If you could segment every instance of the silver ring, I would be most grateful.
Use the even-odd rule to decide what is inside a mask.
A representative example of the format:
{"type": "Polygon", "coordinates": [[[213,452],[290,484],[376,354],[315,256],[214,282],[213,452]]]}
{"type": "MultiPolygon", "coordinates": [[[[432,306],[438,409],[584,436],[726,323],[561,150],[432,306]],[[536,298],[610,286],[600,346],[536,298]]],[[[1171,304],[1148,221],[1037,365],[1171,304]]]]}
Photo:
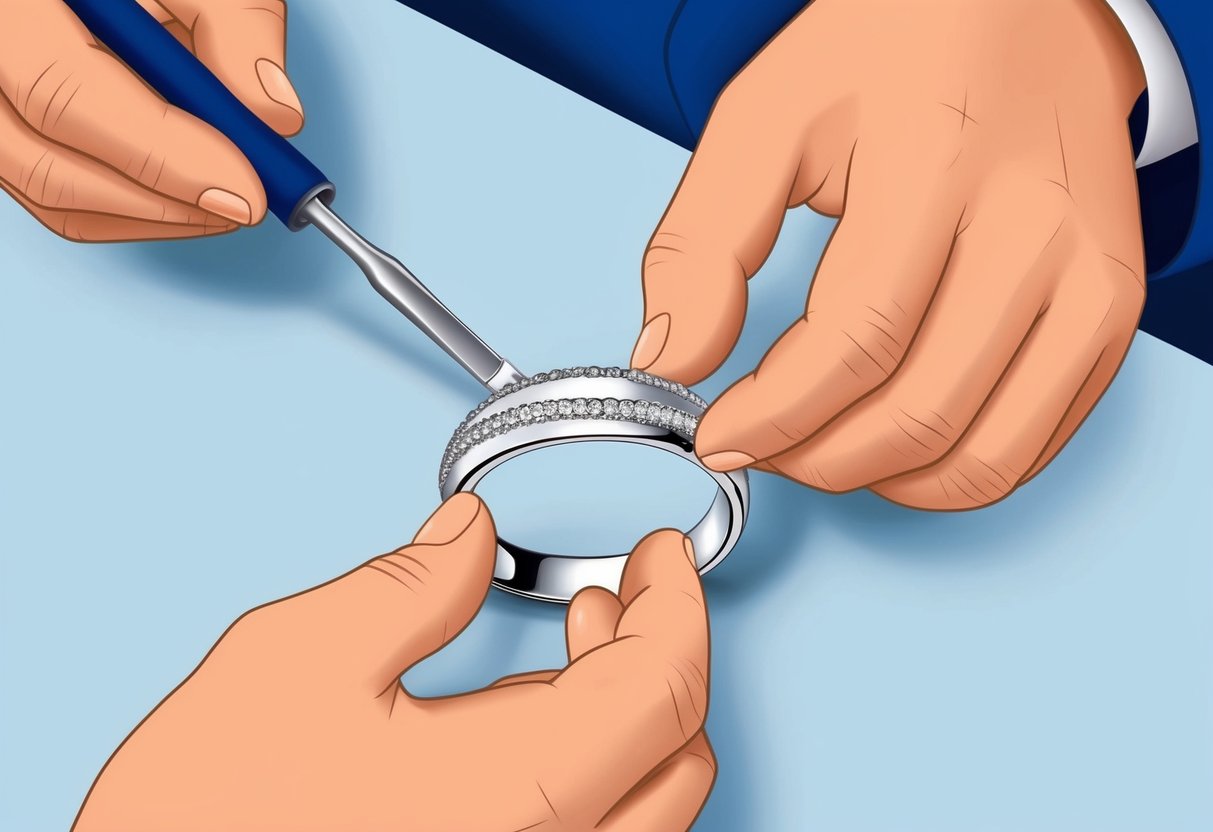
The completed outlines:
{"type": "MultiPolygon", "coordinates": [[[[642,372],[615,368],[582,367],[541,373],[508,385],[479,405],[457,428],[443,456],[438,485],[443,500],[459,491],[472,491],[491,470],[513,458],[543,448],[578,442],[625,442],[663,449],[692,463],[711,476],[719,490],[703,518],[687,533],[694,545],[701,574],[717,566],[738,542],[748,514],[749,492],[745,470],[723,473],[706,468],[694,454],[694,434],[707,403],[682,385],[642,372]]],[[[567,602],[580,590],[593,584],[617,591],[626,555],[576,556],[537,552],[499,538],[494,583],[503,590],[546,601],[567,602]]]]}

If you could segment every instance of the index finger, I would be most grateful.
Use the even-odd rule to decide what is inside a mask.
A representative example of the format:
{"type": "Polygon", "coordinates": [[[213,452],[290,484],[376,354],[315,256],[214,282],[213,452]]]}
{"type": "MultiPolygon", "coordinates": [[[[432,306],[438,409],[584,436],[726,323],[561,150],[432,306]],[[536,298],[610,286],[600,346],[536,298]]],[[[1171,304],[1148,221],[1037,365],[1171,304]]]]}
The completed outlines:
{"type": "Polygon", "coordinates": [[[663,761],[685,746],[702,728],[707,711],[710,645],[707,611],[689,540],[678,531],[666,530],[653,533],[640,542],[629,559],[620,587],[620,599],[625,605],[614,640],[585,654],[554,679],[555,697],[553,735],[568,753],[558,753],[562,768],[547,779],[561,795],[605,813],[617,800],[663,761]],[[570,760],[586,761],[577,767],[570,760]]]}
{"type": "Polygon", "coordinates": [[[733,385],[705,412],[696,435],[696,450],[707,466],[722,471],[740,468],[782,453],[814,434],[838,414],[886,382],[899,367],[916,336],[952,252],[962,213],[949,182],[940,174],[939,149],[932,148],[925,133],[902,145],[856,150],[848,176],[846,209],[823,255],[803,315],[771,347],[756,370],[733,385]]]}
{"type": "Polygon", "coordinates": [[[745,317],[748,279],[756,273],[772,250],[790,201],[794,201],[802,162],[799,118],[792,109],[771,108],[771,86],[750,68],[730,84],[713,109],[703,135],[666,212],[648,244],[643,261],[644,324],[631,360],[634,367],[691,384],[717,370],[736,344],[745,317]]]}
{"type": "Polygon", "coordinates": [[[284,0],[160,0],[160,4],[190,32],[193,51],[238,98],[271,127],[283,135],[295,135],[303,126],[303,106],[285,71],[286,29],[287,8],[284,0]]]}

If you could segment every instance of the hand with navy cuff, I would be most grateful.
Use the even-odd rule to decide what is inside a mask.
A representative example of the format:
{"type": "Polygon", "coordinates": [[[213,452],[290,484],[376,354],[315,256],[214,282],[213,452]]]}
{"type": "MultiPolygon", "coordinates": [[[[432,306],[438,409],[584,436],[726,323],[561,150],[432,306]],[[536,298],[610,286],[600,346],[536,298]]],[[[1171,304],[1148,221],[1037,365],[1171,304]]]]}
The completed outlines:
{"type": "Polygon", "coordinates": [[[645,319],[632,365],[688,384],[717,370],[737,341],[745,317],[748,280],[767,259],[787,209],[801,205],[840,219],[816,273],[803,315],[776,341],[755,371],[739,380],[710,408],[699,427],[696,450],[709,466],[723,471],[751,465],[833,493],[866,487],[895,502],[924,509],[965,509],[994,503],[1037,474],[1060,451],[1113,380],[1133,336],[1145,297],[1145,269],[1132,146],[1126,119],[1146,83],[1136,51],[1114,13],[1100,0],[952,0],[924,5],[867,0],[817,0],[783,29],[731,82],[720,96],[676,194],[649,244],[644,261],[645,319]]]}

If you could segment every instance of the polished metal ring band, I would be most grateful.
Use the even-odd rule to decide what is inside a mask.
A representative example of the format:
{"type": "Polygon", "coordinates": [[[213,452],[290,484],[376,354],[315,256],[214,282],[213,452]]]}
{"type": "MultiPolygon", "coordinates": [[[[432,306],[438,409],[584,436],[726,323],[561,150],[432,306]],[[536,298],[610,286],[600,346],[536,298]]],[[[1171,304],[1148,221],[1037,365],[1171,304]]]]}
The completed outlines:
{"type": "MultiPolygon", "coordinates": [[[[745,524],[749,501],[748,479],[744,471],[721,473],[704,467],[693,451],[694,435],[707,402],[683,386],[640,371],[615,368],[580,367],[541,373],[508,385],[478,406],[456,430],[444,454],[439,477],[439,489],[444,499],[459,491],[472,491],[489,472],[511,459],[542,448],[577,442],[626,442],[661,449],[681,457],[710,475],[719,489],[703,518],[687,533],[694,545],[701,574],[715,567],[735,546],[745,524]]],[[[617,590],[626,555],[582,556],[541,553],[499,538],[494,583],[504,590],[547,601],[566,602],[579,590],[591,584],[617,590]]]]}

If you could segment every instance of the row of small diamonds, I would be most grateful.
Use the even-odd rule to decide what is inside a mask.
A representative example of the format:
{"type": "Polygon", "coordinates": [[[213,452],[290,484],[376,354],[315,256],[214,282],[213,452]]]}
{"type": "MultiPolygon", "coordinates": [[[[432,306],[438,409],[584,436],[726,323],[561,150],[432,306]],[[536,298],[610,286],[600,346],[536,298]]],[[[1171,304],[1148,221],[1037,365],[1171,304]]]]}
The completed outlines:
{"type": "Polygon", "coordinates": [[[457,430],[444,455],[439,478],[440,484],[445,481],[453,464],[475,445],[525,425],[551,421],[589,419],[613,419],[654,425],[672,430],[693,442],[699,419],[694,415],[654,402],[612,399],[578,398],[545,401],[521,405],[480,420],[466,423],[457,430]]]}
{"type": "Polygon", "coordinates": [[[522,379],[518,382],[508,385],[485,400],[465,420],[464,425],[486,407],[504,397],[533,385],[568,378],[596,378],[600,377],[617,378],[624,378],[674,393],[686,399],[701,409],[706,409],[707,402],[684,386],[638,370],[613,367],[603,368],[592,366],[550,371],[522,379]]]}

